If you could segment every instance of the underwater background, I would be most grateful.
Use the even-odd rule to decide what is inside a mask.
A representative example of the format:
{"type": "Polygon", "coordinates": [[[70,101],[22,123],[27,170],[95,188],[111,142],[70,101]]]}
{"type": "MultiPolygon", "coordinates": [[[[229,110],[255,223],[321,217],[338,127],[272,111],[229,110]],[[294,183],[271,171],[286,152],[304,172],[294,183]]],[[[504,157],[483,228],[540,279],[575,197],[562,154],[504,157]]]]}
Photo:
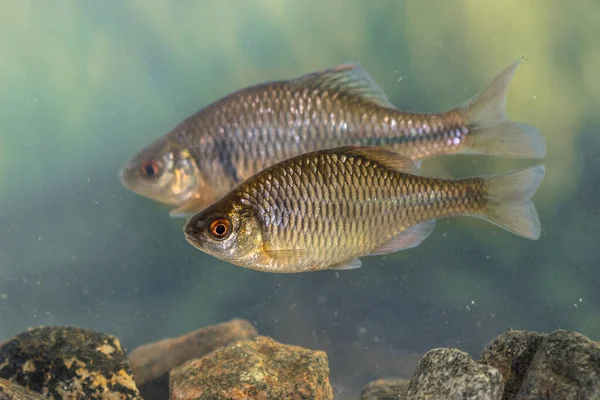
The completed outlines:
{"type": "MultiPolygon", "coordinates": [[[[582,0],[568,4],[563,1],[312,1],[87,1],[5,2],[0,5],[0,342],[37,325],[72,325],[114,334],[129,348],[237,317],[249,319],[261,333],[278,341],[327,351],[335,393],[353,392],[375,377],[409,376],[423,351],[451,345],[477,356],[487,342],[509,328],[548,332],[559,328],[576,330],[596,340],[600,338],[600,259],[598,227],[600,223],[600,48],[598,44],[600,3],[582,0]],[[537,241],[525,240],[478,219],[462,218],[439,221],[433,234],[417,248],[381,257],[366,257],[360,270],[280,275],[245,270],[211,257],[189,246],[182,234],[183,219],[169,218],[167,208],[124,189],[117,172],[134,153],[202,107],[235,90],[264,81],[291,78],[349,61],[361,62],[398,108],[407,111],[441,111],[453,108],[485,87],[500,71],[520,56],[524,58],[512,81],[507,100],[508,118],[537,127],[547,141],[546,176],[533,200],[540,215],[543,236],[537,241]]],[[[536,164],[540,160],[515,160],[478,156],[448,156],[425,161],[423,174],[445,177],[500,173],[536,164]]]]}

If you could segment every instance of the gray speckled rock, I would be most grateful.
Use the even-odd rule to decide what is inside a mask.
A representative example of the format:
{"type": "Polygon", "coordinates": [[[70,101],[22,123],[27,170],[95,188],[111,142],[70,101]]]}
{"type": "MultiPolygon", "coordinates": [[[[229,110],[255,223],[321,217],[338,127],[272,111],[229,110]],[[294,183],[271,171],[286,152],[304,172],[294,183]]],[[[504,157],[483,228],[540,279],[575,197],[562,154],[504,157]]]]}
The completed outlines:
{"type": "Polygon", "coordinates": [[[514,398],[516,400],[531,400],[535,399],[554,400],[563,399],[584,400],[600,399],[600,346],[581,334],[574,332],[559,330],[548,335],[539,347],[524,378],[520,389],[514,398]]]}
{"type": "Polygon", "coordinates": [[[480,362],[497,368],[503,376],[504,384],[504,390],[503,399],[507,400],[512,399],[521,386],[524,377],[538,349],[546,335],[533,332],[508,330],[509,331],[499,336],[490,343],[481,355],[480,362]]]}
{"type": "Polygon", "coordinates": [[[374,381],[368,384],[362,391],[361,400],[403,400],[407,398],[406,396],[408,388],[409,381],[404,379],[387,378],[374,381]]]}
{"type": "Polygon", "coordinates": [[[468,354],[459,350],[450,348],[443,348],[431,350],[425,354],[417,366],[414,374],[410,381],[407,397],[410,400],[498,400],[502,399],[503,387],[502,375],[496,368],[486,365],[476,363],[468,354]]]}
{"type": "Polygon", "coordinates": [[[114,336],[84,329],[68,327],[37,327],[29,330],[0,345],[0,377],[39,393],[50,399],[75,399],[142,400],[132,376],[128,361],[118,339],[114,336]]]}
{"type": "Polygon", "coordinates": [[[46,398],[39,394],[31,391],[19,385],[13,383],[4,379],[0,379],[0,400],[43,400],[46,398]]]}

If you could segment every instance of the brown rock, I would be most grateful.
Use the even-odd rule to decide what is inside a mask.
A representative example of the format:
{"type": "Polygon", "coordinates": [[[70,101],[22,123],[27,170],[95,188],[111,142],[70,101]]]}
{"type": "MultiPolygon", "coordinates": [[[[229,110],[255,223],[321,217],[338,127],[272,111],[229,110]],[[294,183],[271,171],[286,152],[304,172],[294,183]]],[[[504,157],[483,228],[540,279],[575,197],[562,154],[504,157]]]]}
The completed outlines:
{"type": "Polygon", "coordinates": [[[199,358],[218,348],[239,340],[247,340],[255,337],[259,334],[251,323],[242,319],[236,319],[227,322],[202,328],[176,338],[167,339],[138,347],[131,352],[129,358],[137,386],[145,400],[166,399],[169,395],[169,379],[168,375],[171,370],[189,360],[199,358]]]}
{"type": "Polygon", "coordinates": [[[401,400],[406,399],[408,389],[409,381],[404,379],[399,379],[390,378],[386,379],[382,379],[371,382],[363,389],[362,393],[361,400],[401,400]]]}
{"type": "Polygon", "coordinates": [[[321,351],[314,351],[295,346],[280,344],[267,337],[259,337],[253,340],[238,342],[230,346],[218,349],[200,359],[189,361],[170,372],[171,400],[217,400],[221,399],[238,400],[268,400],[272,399],[303,400],[312,400],[333,399],[332,390],[329,381],[329,371],[327,355],[321,351]]]}
{"type": "Polygon", "coordinates": [[[0,377],[40,393],[51,399],[105,399],[116,400],[141,399],[131,373],[128,361],[118,339],[114,336],[88,330],[66,327],[39,327],[20,334],[0,347],[0,377]]]}
{"type": "Polygon", "coordinates": [[[514,398],[516,400],[524,400],[543,399],[547,400],[570,399],[600,399],[600,346],[583,335],[570,331],[560,330],[547,335],[539,347],[524,378],[520,388],[514,398]]]}
{"type": "Polygon", "coordinates": [[[46,400],[43,396],[11,382],[0,378],[0,400],[46,400]]]}
{"type": "Polygon", "coordinates": [[[501,372],[505,384],[503,398],[505,400],[512,399],[519,389],[526,372],[530,365],[536,352],[544,339],[546,335],[533,332],[511,330],[494,339],[483,352],[480,359],[480,362],[494,367],[501,372]]]}

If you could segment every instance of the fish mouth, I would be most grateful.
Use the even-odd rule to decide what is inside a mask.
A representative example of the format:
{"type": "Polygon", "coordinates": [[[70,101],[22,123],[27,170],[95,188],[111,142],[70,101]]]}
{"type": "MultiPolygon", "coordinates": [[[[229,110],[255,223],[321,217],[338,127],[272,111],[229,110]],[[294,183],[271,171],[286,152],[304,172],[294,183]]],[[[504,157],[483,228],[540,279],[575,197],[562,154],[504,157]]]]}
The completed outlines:
{"type": "Polygon", "coordinates": [[[138,195],[165,205],[179,207],[180,205],[177,201],[169,197],[164,197],[162,191],[142,181],[136,173],[136,169],[129,164],[120,169],[118,175],[121,183],[124,188],[138,195]]]}
{"type": "Polygon", "coordinates": [[[125,167],[121,167],[118,173],[118,176],[121,182],[125,187],[127,183],[126,184],[125,175],[127,170],[127,166],[123,166],[125,167]]]}
{"type": "Polygon", "coordinates": [[[193,236],[186,233],[185,236],[186,240],[194,247],[198,249],[200,248],[200,242],[193,236]]]}
{"type": "Polygon", "coordinates": [[[136,187],[137,185],[134,184],[134,180],[132,178],[133,175],[131,166],[129,164],[124,166],[119,170],[118,176],[120,180],[122,185],[126,188],[132,191],[137,192],[136,187]]]}
{"type": "Polygon", "coordinates": [[[185,237],[188,242],[196,247],[197,247],[198,244],[194,238],[188,234],[185,234],[185,237]]]}
{"type": "Polygon", "coordinates": [[[184,233],[186,240],[196,247],[200,246],[200,242],[197,237],[196,233],[196,229],[195,227],[188,224],[184,227],[184,233]]]}

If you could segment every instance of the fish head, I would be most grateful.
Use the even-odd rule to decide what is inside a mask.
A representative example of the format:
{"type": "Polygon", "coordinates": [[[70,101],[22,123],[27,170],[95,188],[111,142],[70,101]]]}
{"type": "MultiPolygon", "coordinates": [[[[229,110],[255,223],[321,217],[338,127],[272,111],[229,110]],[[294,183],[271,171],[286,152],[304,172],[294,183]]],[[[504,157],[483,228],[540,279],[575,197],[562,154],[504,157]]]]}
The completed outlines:
{"type": "Polygon", "coordinates": [[[196,161],[189,150],[165,138],[161,138],[140,151],[120,170],[120,178],[125,187],[137,194],[165,204],[178,207],[185,202],[198,195],[202,180],[196,161]]]}
{"type": "Polygon", "coordinates": [[[219,259],[230,262],[235,265],[251,268],[260,256],[264,247],[263,242],[263,236],[260,222],[256,214],[251,207],[239,201],[232,200],[232,195],[228,195],[190,218],[184,227],[185,236],[189,243],[198,249],[219,259]]]}

